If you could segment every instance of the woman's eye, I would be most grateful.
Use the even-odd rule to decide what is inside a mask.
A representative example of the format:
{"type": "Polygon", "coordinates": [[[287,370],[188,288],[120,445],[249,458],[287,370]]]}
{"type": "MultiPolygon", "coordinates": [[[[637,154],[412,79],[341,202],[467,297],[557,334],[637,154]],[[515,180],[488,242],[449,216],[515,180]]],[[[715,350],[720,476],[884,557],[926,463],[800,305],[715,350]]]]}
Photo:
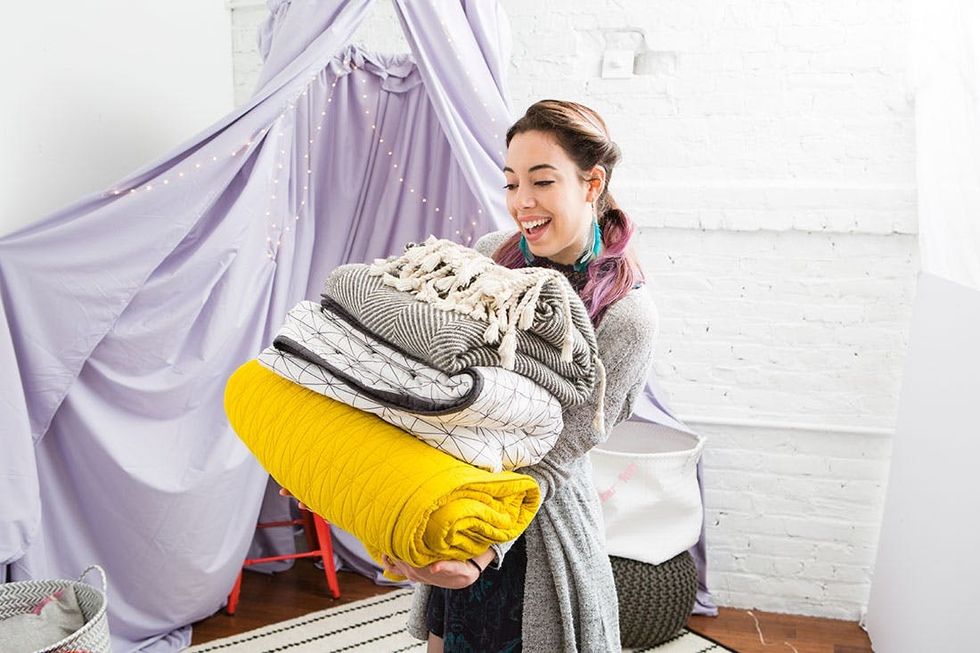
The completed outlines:
{"type": "MultiPolygon", "coordinates": [[[[535,186],[543,187],[555,183],[554,180],[544,180],[542,181],[534,182],[535,186]]],[[[517,188],[518,184],[506,184],[503,188],[507,190],[512,190],[517,188]]]]}

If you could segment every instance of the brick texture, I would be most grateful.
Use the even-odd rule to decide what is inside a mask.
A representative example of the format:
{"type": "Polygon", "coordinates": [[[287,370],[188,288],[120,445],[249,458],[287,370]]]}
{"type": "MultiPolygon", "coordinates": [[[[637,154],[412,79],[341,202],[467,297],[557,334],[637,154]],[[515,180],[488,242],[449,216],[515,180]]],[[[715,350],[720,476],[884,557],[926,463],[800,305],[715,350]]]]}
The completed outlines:
{"type": "MultiPolygon", "coordinates": [[[[705,464],[711,585],[719,602],[732,606],[852,619],[859,617],[867,601],[883,497],[918,263],[912,106],[906,75],[906,4],[904,0],[655,0],[537,1],[503,0],[512,24],[513,50],[508,83],[515,115],[539,98],[576,99],[600,111],[625,154],[610,189],[641,227],[636,244],[663,319],[655,366],[676,410],[709,438],[705,464]],[[606,49],[633,49],[637,74],[630,79],[601,79],[601,57],[606,49]]],[[[263,6],[238,6],[233,13],[236,100],[247,99],[260,68],[253,32],[266,13],[263,6]]],[[[390,3],[378,1],[355,39],[370,49],[408,51],[390,3]]]]}

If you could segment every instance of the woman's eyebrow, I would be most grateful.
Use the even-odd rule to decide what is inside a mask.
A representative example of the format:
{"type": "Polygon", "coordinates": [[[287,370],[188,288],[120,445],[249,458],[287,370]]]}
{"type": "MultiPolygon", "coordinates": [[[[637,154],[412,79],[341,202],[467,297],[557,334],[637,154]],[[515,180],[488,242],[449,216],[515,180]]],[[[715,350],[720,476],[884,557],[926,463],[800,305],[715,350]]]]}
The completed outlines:
{"type": "MultiPolygon", "coordinates": [[[[556,167],[549,164],[538,164],[529,168],[528,172],[533,172],[540,169],[546,169],[558,170],[556,167]]],[[[503,169],[504,172],[509,172],[514,173],[514,171],[510,168],[505,166],[503,169]]]]}

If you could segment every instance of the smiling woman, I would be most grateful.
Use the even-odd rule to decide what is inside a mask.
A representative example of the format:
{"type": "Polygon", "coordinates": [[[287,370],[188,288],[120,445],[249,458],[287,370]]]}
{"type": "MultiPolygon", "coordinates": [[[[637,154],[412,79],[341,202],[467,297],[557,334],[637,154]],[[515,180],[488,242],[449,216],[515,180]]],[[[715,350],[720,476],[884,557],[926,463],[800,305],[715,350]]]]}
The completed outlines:
{"type": "Polygon", "coordinates": [[[534,104],[508,131],[505,173],[508,210],[520,231],[505,242],[493,256],[499,263],[512,268],[532,264],[536,257],[543,257],[554,263],[573,266],[573,272],[580,273],[581,287],[576,286],[594,321],[599,323],[606,308],[642,282],[643,273],[629,243],[636,227],[620,208],[609,191],[613,171],[621,156],[619,147],[611,140],[602,118],[594,111],[580,104],[564,101],[544,100],[534,104]]]}
{"type": "Polygon", "coordinates": [[[412,634],[429,640],[429,651],[612,651],[620,648],[616,590],[604,541],[601,512],[586,453],[607,439],[610,429],[631,415],[633,404],[645,383],[652,360],[656,322],[654,305],[642,285],[643,275],[629,246],[634,227],[607,190],[619,153],[596,112],[572,102],[549,100],[536,103],[508,131],[505,167],[507,207],[519,231],[491,233],[476,242],[476,249],[509,268],[546,267],[561,272],[585,303],[595,330],[599,355],[605,369],[605,382],[597,383],[588,402],[563,410],[564,426],[553,449],[539,463],[519,469],[537,480],[544,502],[521,538],[491,548],[470,562],[446,561],[414,570],[397,561],[390,562],[399,572],[420,583],[409,625],[412,634]],[[599,405],[605,406],[605,425],[594,423],[593,415],[599,405]]]}

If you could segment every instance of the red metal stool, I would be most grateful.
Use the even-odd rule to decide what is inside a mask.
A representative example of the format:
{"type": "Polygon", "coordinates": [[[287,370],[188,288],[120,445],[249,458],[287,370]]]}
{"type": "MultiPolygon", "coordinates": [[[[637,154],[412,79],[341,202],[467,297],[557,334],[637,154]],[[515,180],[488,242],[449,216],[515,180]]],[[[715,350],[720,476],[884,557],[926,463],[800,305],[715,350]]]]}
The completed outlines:
{"type": "Polygon", "coordinates": [[[323,562],[325,574],[330,593],[335,598],[339,598],[340,594],[339,585],[333,560],[332,542],[330,533],[329,524],[318,515],[301,508],[302,517],[298,519],[257,524],[256,528],[291,527],[297,525],[303,525],[309,551],[277,556],[249,559],[245,560],[228,599],[226,611],[230,616],[235,613],[239,600],[244,568],[251,565],[281,560],[314,557],[320,557],[323,562]]]}

